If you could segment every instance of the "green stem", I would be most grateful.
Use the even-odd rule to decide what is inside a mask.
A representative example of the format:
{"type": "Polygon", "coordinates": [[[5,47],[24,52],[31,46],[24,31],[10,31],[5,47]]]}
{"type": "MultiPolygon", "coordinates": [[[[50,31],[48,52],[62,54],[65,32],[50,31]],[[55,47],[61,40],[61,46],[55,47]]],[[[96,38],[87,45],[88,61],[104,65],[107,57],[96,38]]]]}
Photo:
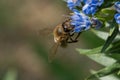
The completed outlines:
{"type": "Polygon", "coordinates": [[[105,51],[109,46],[117,35],[119,31],[119,30],[118,26],[116,26],[112,34],[112,35],[109,36],[106,41],[102,49],[101,48],[101,53],[105,52],[105,51]]]}

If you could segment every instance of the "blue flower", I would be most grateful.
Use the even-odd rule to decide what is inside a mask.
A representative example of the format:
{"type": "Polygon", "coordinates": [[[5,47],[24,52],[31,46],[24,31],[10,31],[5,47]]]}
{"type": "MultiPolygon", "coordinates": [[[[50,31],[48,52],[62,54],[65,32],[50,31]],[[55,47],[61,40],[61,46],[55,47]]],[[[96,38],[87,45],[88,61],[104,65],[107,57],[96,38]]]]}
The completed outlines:
{"type": "Polygon", "coordinates": [[[92,15],[90,14],[94,15],[96,13],[97,9],[98,8],[94,5],[89,4],[85,4],[83,8],[82,9],[83,13],[85,13],[87,15],[92,15]]]}
{"type": "Polygon", "coordinates": [[[77,33],[82,31],[90,29],[90,27],[91,23],[89,18],[87,17],[89,16],[85,16],[85,15],[81,13],[75,12],[74,15],[71,16],[71,21],[72,19],[71,24],[72,25],[74,26],[74,32],[78,32],[77,33]]]}
{"type": "Polygon", "coordinates": [[[70,10],[76,9],[74,8],[77,6],[81,6],[81,0],[67,0],[67,8],[68,6],[70,10]]]}
{"type": "Polygon", "coordinates": [[[84,0],[82,1],[86,4],[91,4],[97,6],[101,6],[103,4],[104,0],[84,0]]]}
{"type": "Polygon", "coordinates": [[[116,13],[114,17],[117,23],[120,24],[120,13],[116,13]]]}
{"type": "Polygon", "coordinates": [[[100,21],[96,18],[92,18],[91,21],[92,25],[95,29],[99,29],[102,25],[102,22],[100,21]]]}
{"type": "Polygon", "coordinates": [[[120,12],[120,2],[119,1],[114,4],[115,8],[119,14],[120,12]]]}

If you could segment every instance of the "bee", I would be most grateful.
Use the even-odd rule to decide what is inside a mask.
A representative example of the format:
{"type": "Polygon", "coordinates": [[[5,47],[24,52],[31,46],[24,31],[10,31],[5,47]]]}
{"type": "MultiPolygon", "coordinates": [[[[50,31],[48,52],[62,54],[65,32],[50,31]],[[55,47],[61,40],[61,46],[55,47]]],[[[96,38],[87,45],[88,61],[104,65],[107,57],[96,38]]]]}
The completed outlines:
{"type": "Polygon", "coordinates": [[[56,54],[58,46],[60,46],[64,48],[67,47],[67,43],[74,43],[79,41],[77,40],[79,36],[81,33],[80,31],[74,39],[73,40],[74,30],[74,26],[71,25],[70,22],[71,24],[71,19],[66,19],[63,23],[56,26],[53,31],[54,38],[54,42],[55,42],[51,49],[50,48],[50,52],[48,56],[48,61],[51,62],[52,62],[56,54]]]}

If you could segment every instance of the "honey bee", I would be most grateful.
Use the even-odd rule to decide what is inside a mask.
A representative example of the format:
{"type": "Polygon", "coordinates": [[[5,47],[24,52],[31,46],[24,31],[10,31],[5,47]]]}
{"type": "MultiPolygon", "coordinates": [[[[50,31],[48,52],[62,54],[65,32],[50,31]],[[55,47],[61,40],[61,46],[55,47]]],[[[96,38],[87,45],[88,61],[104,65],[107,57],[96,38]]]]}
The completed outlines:
{"type": "Polygon", "coordinates": [[[74,43],[78,41],[79,40],[77,40],[79,36],[81,33],[80,31],[74,39],[73,38],[72,36],[74,35],[74,26],[73,26],[70,24],[71,20],[72,19],[66,19],[63,23],[56,26],[53,31],[54,39],[55,44],[53,45],[48,56],[49,63],[50,62],[52,62],[56,54],[58,46],[60,46],[64,48],[67,47],[67,43],[74,43]]]}

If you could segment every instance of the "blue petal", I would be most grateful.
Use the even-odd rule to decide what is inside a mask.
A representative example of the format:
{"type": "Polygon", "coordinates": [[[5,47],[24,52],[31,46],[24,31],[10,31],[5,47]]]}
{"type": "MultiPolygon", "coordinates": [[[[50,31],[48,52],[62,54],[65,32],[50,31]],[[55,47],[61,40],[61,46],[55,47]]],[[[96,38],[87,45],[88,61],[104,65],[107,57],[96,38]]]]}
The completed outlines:
{"type": "Polygon", "coordinates": [[[114,4],[114,5],[117,12],[120,13],[120,2],[119,1],[114,4]]]}
{"type": "Polygon", "coordinates": [[[117,23],[120,24],[120,13],[116,13],[114,17],[117,23]]]}
{"type": "Polygon", "coordinates": [[[83,0],[84,4],[91,4],[97,6],[101,6],[103,4],[104,0],[83,0]]]}
{"type": "Polygon", "coordinates": [[[97,6],[88,4],[84,5],[84,7],[82,9],[83,13],[85,13],[87,15],[94,15],[95,14],[97,10],[97,6]]]}
{"type": "Polygon", "coordinates": [[[81,6],[81,0],[67,0],[67,8],[68,6],[70,10],[72,10],[77,6],[81,6]]]}

